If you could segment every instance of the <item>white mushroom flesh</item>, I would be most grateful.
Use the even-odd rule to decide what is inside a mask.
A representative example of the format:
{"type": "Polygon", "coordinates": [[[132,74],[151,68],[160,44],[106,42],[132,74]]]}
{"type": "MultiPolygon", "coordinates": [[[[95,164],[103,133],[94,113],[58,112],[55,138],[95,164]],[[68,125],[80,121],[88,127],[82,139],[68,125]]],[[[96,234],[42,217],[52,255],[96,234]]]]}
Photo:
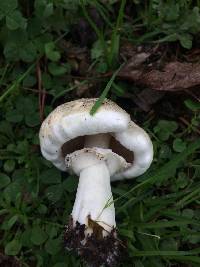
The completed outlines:
{"type": "Polygon", "coordinates": [[[105,162],[99,160],[99,162],[89,167],[85,168],[80,172],[79,181],[76,197],[72,212],[72,217],[74,222],[79,222],[80,224],[84,224],[87,226],[86,230],[88,234],[94,232],[88,226],[88,215],[90,218],[101,226],[107,231],[102,231],[105,236],[107,232],[110,233],[112,229],[116,226],[115,219],[115,209],[114,207],[110,183],[110,174],[105,162]],[[113,203],[107,207],[105,206],[109,203],[113,203]]]}
{"type": "MultiPolygon", "coordinates": [[[[112,194],[110,182],[110,176],[118,170],[122,170],[127,168],[127,164],[125,160],[120,156],[114,153],[109,149],[94,147],[90,148],[85,148],[67,155],[65,160],[67,168],[76,173],[79,177],[79,182],[74,205],[72,215],[74,226],[78,221],[78,223],[86,225],[86,236],[94,231],[89,226],[88,218],[89,218],[100,226],[102,227],[102,233],[104,237],[114,229],[116,225],[115,220],[115,211],[112,194]]],[[[94,140],[90,140],[91,145],[94,140]]]]}
{"type": "Polygon", "coordinates": [[[88,148],[94,147],[107,148],[109,147],[109,143],[111,136],[108,134],[97,134],[93,135],[90,135],[85,137],[85,142],[84,146],[88,148]]]}

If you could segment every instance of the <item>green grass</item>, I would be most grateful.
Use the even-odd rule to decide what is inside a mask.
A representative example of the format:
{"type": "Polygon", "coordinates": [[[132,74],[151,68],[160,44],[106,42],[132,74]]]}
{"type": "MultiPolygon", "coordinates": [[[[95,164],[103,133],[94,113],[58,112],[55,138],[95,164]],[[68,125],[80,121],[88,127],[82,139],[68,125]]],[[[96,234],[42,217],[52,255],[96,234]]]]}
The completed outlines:
{"type": "Polygon", "coordinates": [[[105,99],[108,95],[109,91],[111,88],[113,84],[116,77],[123,65],[121,65],[113,74],[111,78],[108,82],[105,88],[102,92],[98,99],[95,103],[91,109],[90,114],[93,115],[95,114],[98,109],[102,104],[105,99]]]}
{"type": "Polygon", "coordinates": [[[1,90],[0,101],[0,252],[10,256],[14,256],[26,267],[47,267],[85,266],[76,255],[63,249],[63,230],[72,209],[78,182],[76,177],[60,172],[44,159],[40,153],[38,135],[42,116],[46,117],[53,108],[62,103],[86,96],[99,97],[91,111],[92,116],[97,111],[106,97],[122,104],[131,115],[151,136],[154,146],[154,161],[147,173],[135,179],[119,181],[112,184],[119,237],[126,245],[126,254],[121,266],[148,267],[198,267],[200,262],[200,215],[199,211],[200,199],[200,139],[199,135],[200,115],[200,104],[187,97],[178,99],[180,107],[186,113],[188,125],[182,124],[176,114],[171,118],[152,106],[155,116],[152,118],[124,96],[128,93],[134,95],[140,90],[135,86],[125,81],[120,81],[117,74],[125,63],[119,51],[125,41],[133,45],[167,43],[169,48],[174,41],[179,48],[181,54],[187,53],[198,41],[200,15],[199,11],[200,1],[70,1],[10,1],[0,3],[1,44],[0,79],[1,90]],[[83,32],[79,18],[87,24],[86,34],[82,40],[85,44],[86,50],[80,48],[80,39],[83,32]],[[79,66],[88,60],[88,71],[79,66]],[[95,17],[91,10],[94,6],[99,16],[95,17]],[[81,30],[81,34],[75,30],[77,25],[81,30]],[[41,72],[41,81],[37,73],[41,72]],[[97,26],[100,19],[101,26],[97,26]]]}

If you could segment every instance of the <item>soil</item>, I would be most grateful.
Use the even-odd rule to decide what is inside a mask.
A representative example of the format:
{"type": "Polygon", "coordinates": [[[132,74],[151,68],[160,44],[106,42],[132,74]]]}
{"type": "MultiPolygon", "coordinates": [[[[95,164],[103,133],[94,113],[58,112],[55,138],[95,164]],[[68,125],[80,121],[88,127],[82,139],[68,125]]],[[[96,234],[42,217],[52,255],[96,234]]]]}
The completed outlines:
{"type": "Polygon", "coordinates": [[[68,250],[72,250],[79,254],[81,257],[89,266],[96,267],[103,265],[106,267],[114,267],[118,265],[121,258],[124,250],[124,246],[121,241],[116,238],[116,230],[114,229],[105,237],[102,236],[102,227],[90,219],[90,225],[92,224],[93,228],[93,232],[91,235],[85,236],[86,225],[82,225],[77,222],[75,228],[73,225],[73,220],[71,217],[68,225],[67,225],[65,230],[64,237],[65,248],[68,250]]]}
{"type": "Polygon", "coordinates": [[[1,252],[0,253],[0,267],[20,267],[22,266],[18,259],[17,258],[13,256],[9,256],[5,255],[1,252]]]}

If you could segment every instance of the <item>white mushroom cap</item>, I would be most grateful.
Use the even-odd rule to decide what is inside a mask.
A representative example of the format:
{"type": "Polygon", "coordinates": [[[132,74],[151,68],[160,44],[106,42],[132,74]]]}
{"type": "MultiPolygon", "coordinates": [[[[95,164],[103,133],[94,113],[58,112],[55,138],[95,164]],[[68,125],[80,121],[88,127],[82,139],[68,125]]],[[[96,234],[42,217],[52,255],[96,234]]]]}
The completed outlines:
{"type": "Polygon", "coordinates": [[[112,178],[112,181],[119,180],[123,178],[131,178],[136,177],[144,173],[150,166],[152,162],[153,158],[153,146],[151,141],[147,133],[141,128],[131,121],[129,125],[128,129],[120,133],[115,133],[114,135],[115,139],[121,143],[124,147],[133,152],[134,156],[133,161],[130,167],[123,171],[115,174],[112,178]]]}
{"type": "Polygon", "coordinates": [[[112,150],[113,159],[117,153],[120,158],[123,157],[126,161],[126,167],[116,170],[117,173],[112,172],[111,177],[111,181],[119,180],[125,178],[132,178],[143,174],[149,167],[153,158],[153,145],[147,133],[141,128],[131,121],[128,113],[127,113],[115,103],[109,100],[105,100],[94,116],[90,116],[90,111],[97,99],[81,99],[66,103],[57,107],[54,111],[50,113],[43,123],[41,127],[39,136],[40,140],[41,151],[44,157],[52,162],[59,170],[67,171],[65,159],[65,155],[75,155],[73,152],[84,148],[84,140],[82,140],[83,147],[79,145],[80,141],[76,138],[82,138],[85,136],[89,136],[107,133],[112,137],[109,148],[112,150]],[[64,151],[66,145],[67,147],[66,152],[64,151]],[[68,148],[72,145],[72,149],[68,148]]]}
{"type": "Polygon", "coordinates": [[[66,168],[64,157],[62,153],[62,146],[67,142],[71,140],[81,136],[92,135],[102,133],[112,133],[124,131],[128,126],[130,120],[130,116],[126,112],[113,102],[109,100],[105,100],[94,116],[90,116],[90,111],[92,107],[96,101],[96,99],[81,99],[66,103],[57,107],[54,111],[50,113],[43,123],[41,127],[39,136],[40,140],[41,151],[44,157],[49,160],[58,168],[64,171],[66,168]]]}

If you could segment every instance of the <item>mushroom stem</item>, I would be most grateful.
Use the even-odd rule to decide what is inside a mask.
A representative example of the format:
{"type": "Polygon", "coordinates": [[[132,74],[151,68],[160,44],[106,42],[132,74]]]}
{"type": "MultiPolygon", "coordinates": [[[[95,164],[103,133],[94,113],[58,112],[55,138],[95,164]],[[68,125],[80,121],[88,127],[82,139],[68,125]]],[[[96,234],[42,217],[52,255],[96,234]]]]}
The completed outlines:
{"type": "Polygon", "coordinates": [[[111,232],[116,225],[115,220],[115,211],[113,203],[109,205],[107,204],[113,201],[110,183],[110,175],[107,167],[104,161],[99,161],[99,163],[86,168],[81,171],[79,181],[76,197],[72,213],[73,221],[74,223],[78,222],[85,225],[87,233],[93,233],[94,231],[88,221],[89,218],[100,226],[102,227],[102,231],[103,236],[111,232]]]}
{"type": "Polygon", "coordinates": [[[112,202],[112,195],[110,183],[110,174],[105,162],[100,159],[90,159],[88,167],[88,162],[87,153],[85,152],[81,157],[77,159],[76,165],[87,165],[80,171],[80,175],[76,198],[73,209],[71,219],[65,231],[64,238],[66,249],[74,249],[90,266],[97,267],[101,266],[112,267],[116,266],[118,264],[121,253],[122,247],[117,238],[116,229],[114,204],[112,202]],[[111,202],[111,204],[107,204],[111,202]]]}
{"type": "Polygon", "coordinates": [[[84,146],[88,148],[94,147],[107,148],[109,147],[110,137],[110,135],[108,134],[97,134],[93,135],[90,135],[85,137],[85,144],[84,146]]]}
{"type": "Polygon", "coordinates": [[[104,150],[109,146],[110,136],[107,134],[99,134],[95,135],[87,136],[85,142],[85,149],[71,154],[66,157],[66,162],[73,169],[75,173],[79,175],[79,182],[77,190],[75,202],[73,207],[71,219],[66,229],[64,237],[66,248],[76,250],[88,264],[95,267],[103,265],[109,267],[113,267],[117,265],[120,255],[121,245],[117,238],[115,216],[115,211],[111,189],[110,180],[110,171],[105,160],[104,156],[95,151],[94,147],[104,150]]]}

